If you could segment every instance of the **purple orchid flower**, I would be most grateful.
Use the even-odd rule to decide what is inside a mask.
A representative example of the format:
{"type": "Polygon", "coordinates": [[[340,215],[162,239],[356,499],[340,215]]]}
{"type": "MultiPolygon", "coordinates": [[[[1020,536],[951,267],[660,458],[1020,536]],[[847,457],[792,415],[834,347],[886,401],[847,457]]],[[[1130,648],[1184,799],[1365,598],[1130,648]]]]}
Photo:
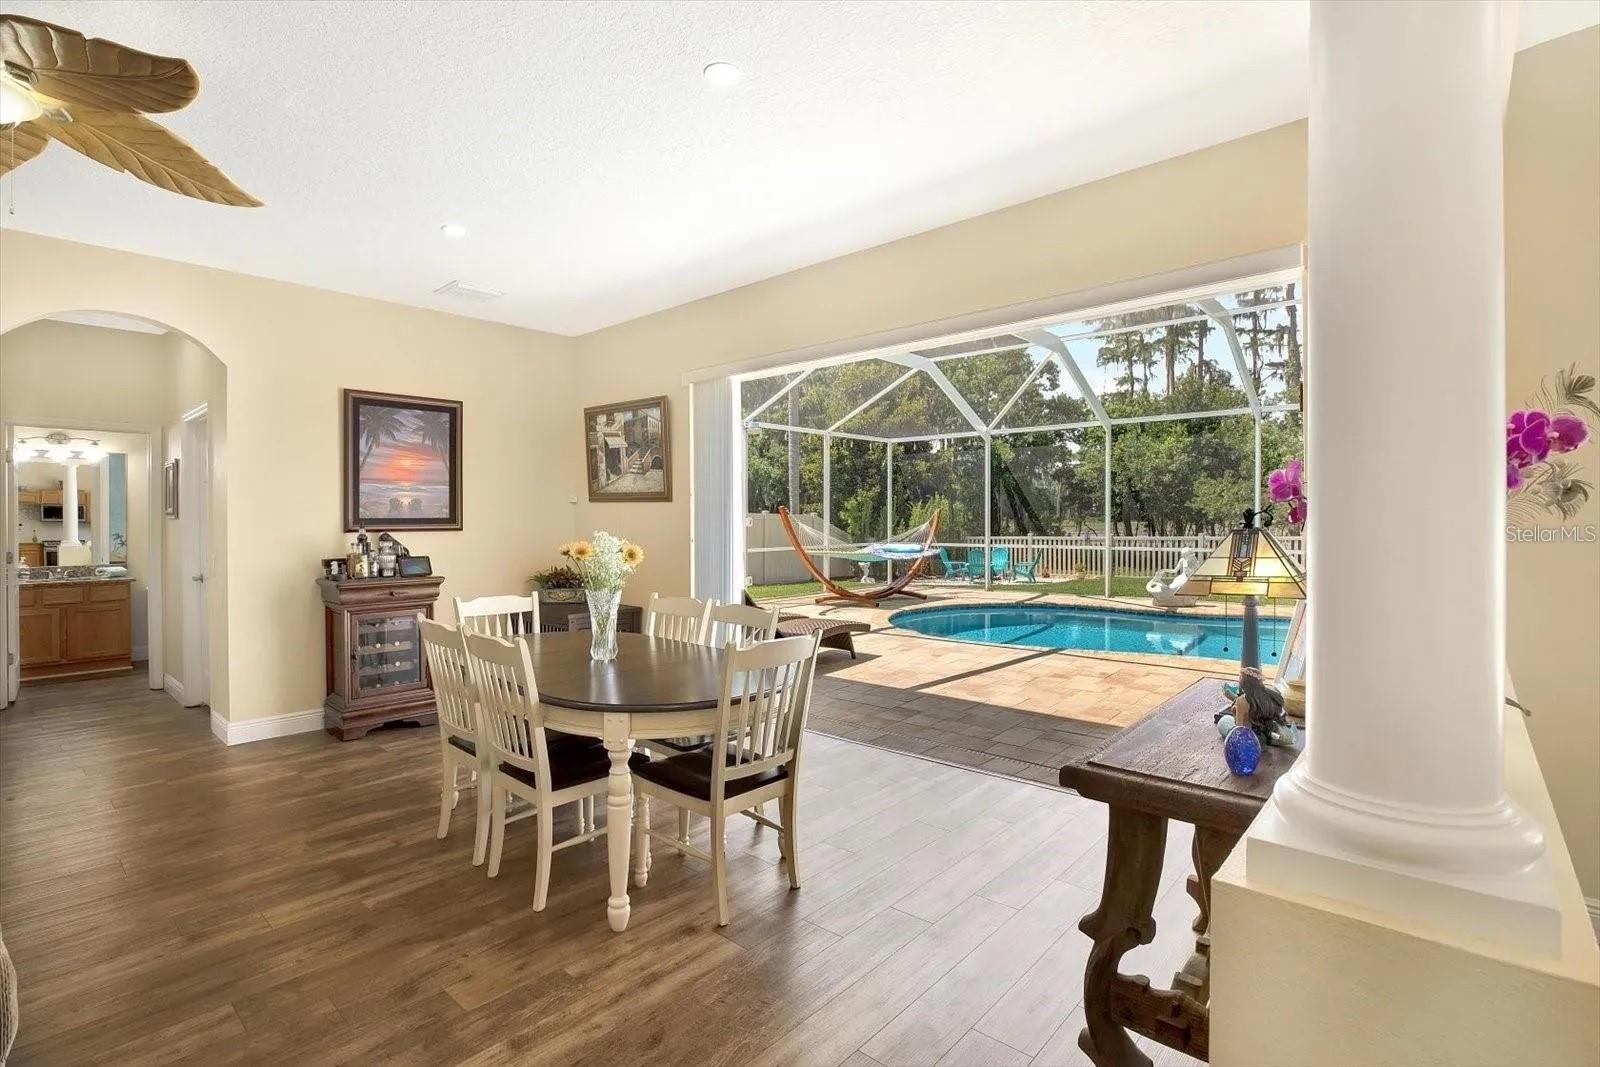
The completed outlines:
{"type": "Polygon", "coordinates": [[[1521,470],[1515,462],[1508,461],[1506,465],[1506,488],[1508,493],[1514,492],[1522,486],[1524,482],[1521,470]]]}
{"type": "Polygon", "coordinates": [[[1307,500],[1303,497],[1296,497],[1288,509],[1288,519],[1291,523],[1302,524],[1307,520],[1307,500]]]}
{"type": "Polygon", "coordinates": [[[1544,461],[1550,453],[1551,418],[1544,411],[1532,409],[1515,411],[1509,417],[1507,425],[1507,459],[1523,468],[1544,461]]]}
{"type": "Polygon", "coordinates": [[[1303,462],[1298,459],[1291,459],[1281,468],[1270,472],[1268,478],[1269,495],[1272,500],[1278,502],[1290,501],[1304,496],[1303,481],[1303,462]]]}
{"type": "Polygon", "coordinates": [[[1589,437],[1589,429],[1584,420],[1577,416],[1566,413],[1560,413],[1550,420],[1548,439],[1550,450],[1557,453],[1570,452],[1582,446],[1589,437]]]}

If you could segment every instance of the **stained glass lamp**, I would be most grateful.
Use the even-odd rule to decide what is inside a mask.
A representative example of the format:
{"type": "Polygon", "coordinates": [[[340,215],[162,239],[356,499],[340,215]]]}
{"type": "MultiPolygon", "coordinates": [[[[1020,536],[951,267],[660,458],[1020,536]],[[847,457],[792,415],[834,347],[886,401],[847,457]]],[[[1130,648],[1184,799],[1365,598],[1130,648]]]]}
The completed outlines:
{"type": "Polygon", "coordinates": [[[1240,525],[1206,558],[1198,569],[1173,588],[1173,592],[1191,596],[1240,596],[1243,604],[1241,679],[1247,670],[1254,670],[1259,677],[1258,599],[1262,597],[1298,600],[1306,598],[1305,578],[1267,528],[1271,521],[1270,511],[1247,511],[1240,525]]]}

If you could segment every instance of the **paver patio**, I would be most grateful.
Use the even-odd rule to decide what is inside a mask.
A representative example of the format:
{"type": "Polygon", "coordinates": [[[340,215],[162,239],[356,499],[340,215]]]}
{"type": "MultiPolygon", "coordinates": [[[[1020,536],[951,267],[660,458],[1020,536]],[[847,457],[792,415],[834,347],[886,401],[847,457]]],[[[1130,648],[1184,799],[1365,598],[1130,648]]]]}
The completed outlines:
{"type": "MultiPolygon", "coordinates": [[[[809,725],[819,732],[1053,786],[1060,765],[1096,748],[1119,729],[1131,725],[1201,677],[1236,675],[1236,662],[1166,656],[1025,648],[935,638],[892,627],[889,615],[920,603],[901,599],[877,607],[816,605],[810,596],[772,602],[785,611],[868,622],[874,630],[856,638],[857,659],[826,651],[822,657],[809,725]]],[[[934,603],[1049,603],[1149,609],[1148,601],[1030,593],[1024,588],[991,590],[929,585],[917,586],[934,603]]],[[[1219,605],[1202,605],[1187,614],[1215,614],[1224,609],[1219,605]]]]}

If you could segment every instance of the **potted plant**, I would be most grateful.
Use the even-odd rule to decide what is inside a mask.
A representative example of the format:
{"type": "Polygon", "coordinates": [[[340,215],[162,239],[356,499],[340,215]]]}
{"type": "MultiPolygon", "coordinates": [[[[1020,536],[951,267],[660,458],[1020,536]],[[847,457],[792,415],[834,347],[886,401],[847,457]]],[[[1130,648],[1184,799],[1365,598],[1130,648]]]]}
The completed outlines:
{"type": "Polygon", "coordinates": [[[556,565],[544,569],[534,574],[530,580],[538,592],[539,600],[543,603],[571,603],[581,601],[584,595],[583,582],[576,570],[566,565],[556,565]]]}

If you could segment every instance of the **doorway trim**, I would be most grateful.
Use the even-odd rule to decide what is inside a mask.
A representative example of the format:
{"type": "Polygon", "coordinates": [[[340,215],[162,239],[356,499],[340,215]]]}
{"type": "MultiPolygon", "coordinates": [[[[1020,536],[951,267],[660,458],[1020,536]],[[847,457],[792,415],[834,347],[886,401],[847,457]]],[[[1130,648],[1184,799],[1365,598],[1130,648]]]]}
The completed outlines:
{"type": "Polygon", "coordinates": [[[190,707],[210,704],[210,643],[209,590],[204,587],[212,575],[211,517],[212,455],[208,403],[202,403],[182,414],[178,422],[180,586],[179,606],[183,646],[182,663],[177,665],[181,678],[181,704],[190,707]],[[204,478],[196,459],[204,457],[204,478]]]}
{"type": "MultiPolygon", "coordinates": [[[[162,458],[165,453],[164,427],[153,424],[74,418],[28,417],[10,417],[0,423],[4,446],[10,452],[16,426],[51,426],[65,431],[86,433],[104,431],[144,435],[147,509],[146,535],[149,546],[145,571],[148,687],[154,691],[165,688],[164,635],[164,557],[163,545],[162,458]]],[[[7,680],[20,658],[18,623],[17,582],[18,536],[15,519],[15,495],[13,490],[4,510],[9,522],[3,545],[12,562],[6,566],[4,597],[7,680]]]]}

